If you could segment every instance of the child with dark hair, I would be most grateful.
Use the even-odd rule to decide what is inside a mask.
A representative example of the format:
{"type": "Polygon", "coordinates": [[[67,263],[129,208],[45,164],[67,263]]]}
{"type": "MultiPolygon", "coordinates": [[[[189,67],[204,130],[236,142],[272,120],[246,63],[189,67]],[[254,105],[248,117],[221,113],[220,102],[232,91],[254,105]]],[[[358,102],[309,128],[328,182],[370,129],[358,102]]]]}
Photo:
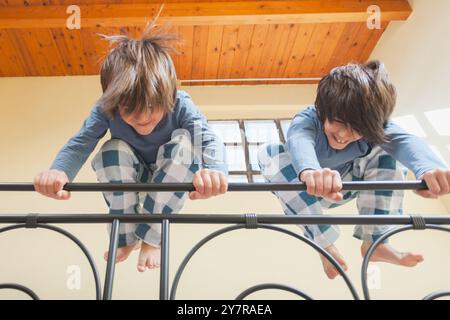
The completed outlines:
{"type": "MultiPolygon", "coordinates": [[[[416,190],[421,196],[434,198],[450,192],[450,172],[445,165],[421,139],[404,131],[390,120],[396,101],[396,91],[388,76],[383,64],[377,61],[372,61],[365,64],[351,64],[333,69],[320,80],[315,105],[307,108],[294,117],[287,133],[286,145],[270,144],[260,148],[258,156],[262,172],[268,182],[304,182],[307,188],[307,192],[276,192],[286,215],[309,214],[322,214],[322,208],[333,208],[356,198],[359,213],[365,215],[393,215],[402,213],[403,191],[365,191],[341,193],[342,180],[359,181],[390,180],[403,180],[406,173],[402,164],[412,171],[418,179],[424,179],[429,190],[416,190]]],[[[338,227],[329,225],[307,225],[303,227],[306,236],[314,241],[332,255],[343,268],[347,270],[346,263],[334,244],[339,235],[338,227]]],[[[374,253],[371,260],[412,267],[424,260],[421,254],[399,252],[385,242],[379,246],[374,253]]],[[[362,225],[355,228],[354,236],[362,240],[361,253],[365,254],[372,243],[389,230],[391,226],[375,225],[362,225]]],[[[325,258],[321,256],[325,272],[329,278],[335,278],[339,273],[325,258]]]]}
{"type": "MultiPolygon", "coordinates": [[[[131,39],[126,36],[103,36],[117,45],[109,53],[103,63],[100,76],[103,93],[79,132],[69,140],[56,157],[50,169],[37,175],[34,180],[35,190],[54,199],[68,199],[71,195],[62,188],[68,182],[73,180],[99,141],[109,129],[112,138],[106,142],[92,161],[92,167],[95,171],[99,182],[130,183],[159,183],[192,182],[196,190],[188,194],[190,199],[203,199],[225,193],[227,189],[227,167],[225,161],[225,148],[218,136],[211,131],[205,118],[199,111],[188,94],[176,89],[176,72],[171,58],[168,42],[175,38],[168,34],[154,34],[152,24],[145,29],[140,40],[131,39]]],[[[187,195],[183,192],[105,192],[104,197],[111,214],[156,213],[166,214],[180,212],[187,195]]],[[[137,267],[140,272],[160,266],[160,224],[135,224],[121,224],[116,262],[124,261],[134,249],[140,249],[137,267]]]]}

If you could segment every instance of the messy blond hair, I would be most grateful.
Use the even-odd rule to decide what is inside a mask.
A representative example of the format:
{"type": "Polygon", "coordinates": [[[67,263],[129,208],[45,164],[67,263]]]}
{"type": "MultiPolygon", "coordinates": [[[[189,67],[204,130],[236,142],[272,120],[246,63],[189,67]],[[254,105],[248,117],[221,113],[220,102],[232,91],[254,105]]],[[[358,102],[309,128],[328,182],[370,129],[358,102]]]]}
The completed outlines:
{"type": "Polygon", "coordinates": [[[337,120],[342,122],[360,134],[368,140],[374,143],[381,143],[386,142],[384,130],[384,126],[386,122],[390,117],[394,109],[396,101],[396,90],[390,79],[384,64],[377,60],[373,60],[362,64],[354,63],[339,67],[333,69],[321,79],[318,86],[315,104],[317,112],[322,124],[327,120],[333,121],[337,120]]]}
{"type": "Polygon", "coordinates": [[[146,27],[139,39],[133,39],[125,35],[99,35],[115,46],[107,55],[101,67],[100,76],[103,93],[98,102],[107,116],[112,117],[119,106],[126,106],[125,113],[130,114],[141,114],[149,111],[157,111],[161,110],[165,112],[172,110],[176,97],[176,71],[170,53],[174,51],[169,42],[177,40],[176,36],[163,31],[155,32],[156,17],[146,27]]]}

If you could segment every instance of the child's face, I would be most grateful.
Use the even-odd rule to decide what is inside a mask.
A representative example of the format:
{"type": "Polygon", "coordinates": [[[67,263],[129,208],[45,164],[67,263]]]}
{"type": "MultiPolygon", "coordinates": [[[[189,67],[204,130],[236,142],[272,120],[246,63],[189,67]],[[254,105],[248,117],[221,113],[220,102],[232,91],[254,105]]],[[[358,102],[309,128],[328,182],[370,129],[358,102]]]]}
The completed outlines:
{"type": "Polygon", "coordinates": [[[333,149],[340,150],[344,149],[349,144],[362,138],[362,136],[343,123],[339,121],[334,120],[330,120],[326,119],[324,125],[324,132],[327,138],[329,144],[333,149]]]}
{"type": "Polygon", "coordinates": [[[126,106],[120,106],[119,111],[121,118],[129,125],[135,129],[135,131],[141,135],[147,135],[151,133],[164,116],[164,112],[160,110],[156,111],[150,111],[150,108],[147,112],[140,114],[126,114],[126,106]]]}

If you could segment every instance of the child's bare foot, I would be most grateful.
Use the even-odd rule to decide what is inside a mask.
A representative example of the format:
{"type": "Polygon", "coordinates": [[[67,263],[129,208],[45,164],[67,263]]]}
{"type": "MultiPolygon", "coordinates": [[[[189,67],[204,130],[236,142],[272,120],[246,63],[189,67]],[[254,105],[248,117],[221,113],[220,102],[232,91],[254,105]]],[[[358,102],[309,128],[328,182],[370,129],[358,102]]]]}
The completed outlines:
{"type": "Polygon", "coordinates": [[[151,269],[158,268],[160,265],[160,257],[161,253],[160,248],[155,247],[143,242],[141,246],[141,249],[139,255],[138,261],[137,268],[139,272],[144,272],[147,268],[151,269]]]}
{"type": "MultiPolygon", "coordinates": [[[[345,271],[349,270],[348,269],[348,268],[345,261],[342,256],[334,245],[331,245],[323,249],[326,251],[336,260],[343,269],[345,271]]],[[[327,259],[322,255],[320,255],[324,270],[329,279],[334,279],[339,273],[329,260],[327,259]]]]}
{"type": "MultiPolygon", "coordinates": [[[[406,252],[400,252],[398,251],[388,244],[380,244],[374,252],[370,260],[375,261],[385,262],[394,264],[409,267],[413,267],[424,260],[423,255],[406,252]]],[[[369,241],[364,241],[361,247],[361,252],[362,256],[364,256],[372,243],[369,241]]]]}
{"type": "MultiPolygon", "coordinates": [[[[121,247],[117,249],[116,258],[116,263],[122,262],[122,261],[126,260],[132,251],[135,250],[139,249],[141,246],[141,240],[130,245],[123,247],[121,247]]],[[[104,258],[106,262],[108,259],[108,251],[106,251],[104,255],[104,258]]]]}

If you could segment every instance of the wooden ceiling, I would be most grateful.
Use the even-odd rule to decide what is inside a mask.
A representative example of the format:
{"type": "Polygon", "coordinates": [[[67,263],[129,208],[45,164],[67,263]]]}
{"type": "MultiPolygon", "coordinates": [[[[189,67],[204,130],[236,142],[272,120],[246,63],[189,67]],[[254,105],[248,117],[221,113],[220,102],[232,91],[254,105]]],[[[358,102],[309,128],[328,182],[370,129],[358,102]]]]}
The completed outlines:
{"type": "MultiPolygon", "coordinates": [[[[191,85],[218,84],[313,83],[333,67],[353,61],[366,61],[389,23],[394,20],[406,20],[411,13],[411,8],[407,0],[368,1],[364,0],[328,1],[308,0],[286,1],[164,0],[165,6],[160,18],[159,23],[170,22],[172,31],[180,35],[183,40],[177,47],[178,53],[173,56],[179,79],[191,85]],[[381,29],[368,29],[366,21],[369,16],[367,9],[372,3],[381,7],[381,29]],[[206,82],[202,80],[243,79],[264,79],[259,81],[206,82]],[[289,78],[287,82],[279,78],[289,78]],[[194,83],[188,80],[200,80],[194,83]]],[[[145,23],[158,11],[161,1],[81,0],[0,0],[0,76],[54,76],[98,74],[102,59],[108,51],[108,43],[98,37],[97,33],[114,34],[125,34],[138,37],[145,23]],[[66,28],[67,6],[77,4],[81,10],[81,29],[70,30],[66,28]]]]}

